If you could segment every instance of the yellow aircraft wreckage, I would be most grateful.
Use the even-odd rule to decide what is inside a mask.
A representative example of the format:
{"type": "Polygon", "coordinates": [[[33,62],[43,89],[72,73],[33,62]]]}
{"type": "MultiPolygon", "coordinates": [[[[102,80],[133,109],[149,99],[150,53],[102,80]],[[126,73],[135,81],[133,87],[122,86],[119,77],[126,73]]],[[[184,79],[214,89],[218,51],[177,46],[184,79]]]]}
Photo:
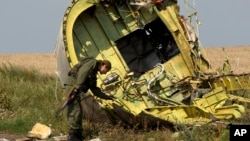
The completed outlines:
{"type": "Polygon", "coordinates": [[[239,118],[245,113],[245,107],[234,101],[249,103],[250,101],[247,97],[250,93],[250,74],[233,74],[231,70],[229,62],[225,60],[224,67],[216,72],[211,72],[211,66],[200,46],[198,37],[190,21],[179,13],[180,8],[176,0],[94,0],[73,0],[66,10],[56,44],[57,66],[58,75],[63,86],[69,70],[83,58],[87,56],[92,56],[97,59],[107,59],[111,61],[113,67],[109,73],[105,76],[98,75],[98,85],[102,90],[107,92],[116,98],[114,101],[104,100],[94,97],[89,91],[89,94],[82,103],[84,113],[89,120],[99,122],[109,121],[111,123],[122,123],[126,125],[152,125],[169,123],[176,124],[183,124],[188,125],[209,123],[215,120],[221,120],[239,118]]]}

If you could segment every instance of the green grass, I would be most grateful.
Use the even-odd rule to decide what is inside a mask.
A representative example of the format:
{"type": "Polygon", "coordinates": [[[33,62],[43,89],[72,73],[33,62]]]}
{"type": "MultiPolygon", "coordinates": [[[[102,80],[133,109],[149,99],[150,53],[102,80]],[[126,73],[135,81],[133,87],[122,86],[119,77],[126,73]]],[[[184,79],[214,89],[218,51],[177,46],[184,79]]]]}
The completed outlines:
{"type": "Polygon", "coordinates": [[[0,68],[0,104],[1,114],[0,131],[15,133],[26,134],[32,127],[37,121],[44,124],[49,125],[56,129],[60,129],[60,131],[54,130],[56,134],[66,129],[65,123],[65,119],[61,117],[55,119],[55,110],[60,98],[62,94],[62,90],[56,76],[46,76],[41,74],[36,70],[28,70],[17,67],[10,65],[5,65],[0,68]]]}
{"type": "MultiPolygon", "coordinates": [[[[58,117],[55,116],[55,110],[63,94],[60,82],[56,76],[50,76],[41,74],[36,70],[29,70],[10,65],[3,65],[0,69],[0,133],[6,133],[27,135],[26,134],[31,130],[35,123],[39,122],[46,125],[50,125],[52,129],[52,136],[57,136],[61,134],[67,134],[67,125],[65,113],[58,117]]],[[[174,139],[170,137],[173,136],[173,131],[167,128],[163,129],[147,130],[144,129],[140,130],[134,128],[130,129],[125,129],[118,125],[114,126],[98,123],[87,123],[86,120],[83,126],[86,129],[84,133],[91,138],[97,136],[107,141],[114,141],[118,140],[129,141],[171,141],[178,140],[191,141],[214,140],[219,134],[218,140],[223,141],[229,141],[229,128],[216,128],[212,125],[205,125],[197,127],[188,127],[184,125],[179,126],[175,133],[179,135],[174,139]]],[[[248,110],[244,118],[231,121],[233,123],[239,123],[250,124],[250,113],[248,110]]]]}

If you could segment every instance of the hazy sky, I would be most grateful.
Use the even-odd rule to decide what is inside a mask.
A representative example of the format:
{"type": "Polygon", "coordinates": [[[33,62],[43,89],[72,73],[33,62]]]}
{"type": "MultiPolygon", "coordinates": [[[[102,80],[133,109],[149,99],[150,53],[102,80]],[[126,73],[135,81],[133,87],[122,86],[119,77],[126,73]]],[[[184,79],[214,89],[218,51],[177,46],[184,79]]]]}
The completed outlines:
{"type": "MultiPolygon", "coordinates": [[[[58,34],[63,15],[68,5],[70,4],[71,0],[1,0],[0,5],[0,54],[13,53],[53,53],[55,42],[58,34]]],[[[225,47],[230,46],[241,46],[250,45],[250,14],[249,16],[250,10],[249,6],[250,4],[250,0],[243,0],[239,1],[233,0],[196,0],[195,4],[201,24],[199,28],[200,41],[204,47],[214,47],[221,46],[225,47]]],[[[191,10],[185,9],[188,7],[182,6],[181,9],[181,13],[190,14],[191,10]]],[[[194,4],[193,0],[189,0],[189,3],[194,4]]],[[[184,0],[179,0],[180,4],[184,2],[184,0]]]]}

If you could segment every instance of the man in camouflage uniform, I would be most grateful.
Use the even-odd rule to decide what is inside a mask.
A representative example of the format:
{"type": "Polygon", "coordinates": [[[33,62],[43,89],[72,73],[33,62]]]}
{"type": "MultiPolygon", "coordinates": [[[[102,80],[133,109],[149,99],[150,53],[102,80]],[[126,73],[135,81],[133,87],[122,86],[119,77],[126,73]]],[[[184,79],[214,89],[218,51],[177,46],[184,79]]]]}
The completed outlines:
{"type": "Polygon", "coordinates": [[[81,101],[84,94],[90,89],[94,95],[98,97],[103,99],[112,100],[114,97],[106,95],[106,94],[101,91],[99,87],[96,86],[97,77],[96,76],[98,72],[101,74],[106,74],[111,68],[111,63],[107,60],[97,60],[91,57],[86,57],[77,64],[70,70],[68,79],[66,83],[66,91],[72,90],[72,86],[76,88],[71,92],[77,93],[73,100],[69,103],[68,104],[67,118],[68,122],[69,133],[67,141],[81,141],[85,138],[82,135],[83,128],[82,127],[82,118],[83,114],[81,105],[81,101]]]}

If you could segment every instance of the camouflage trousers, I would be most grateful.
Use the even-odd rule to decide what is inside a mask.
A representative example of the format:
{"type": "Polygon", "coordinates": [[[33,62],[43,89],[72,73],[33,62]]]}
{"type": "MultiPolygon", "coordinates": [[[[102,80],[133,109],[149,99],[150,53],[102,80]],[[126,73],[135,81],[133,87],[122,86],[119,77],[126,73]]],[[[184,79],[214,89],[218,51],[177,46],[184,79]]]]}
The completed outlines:
{"type": "MultiPolygon", "coordinates": [[[[82,110],[81,101],[82,93],[79,93],[74,99],[74,100],[69,103],[68,102],[67,111],[67,120],[68,124],[69,134],[82,134],[83,129],[82,126],[82,118],[83,114],[82,110]]],[[[70,76],[67,78],[66,85],[65,89],[66,93],[70,93],[69,92],[72,88],[72,87],[76,82],[76,78],[74,77],[70,77],[70,76]]]]}
{"type": "Polygon", "coordinates": [[[83,129],[82,126],[82,117],[83,115],[81,103],[81,98],[80,93],[78,96],[77,94],[77,98],[76,96],[73,102],[72,100],[72,102],[68,104],[67,114],[67,118],[68,124],[69,134],[82,134],[83,129]]]}

